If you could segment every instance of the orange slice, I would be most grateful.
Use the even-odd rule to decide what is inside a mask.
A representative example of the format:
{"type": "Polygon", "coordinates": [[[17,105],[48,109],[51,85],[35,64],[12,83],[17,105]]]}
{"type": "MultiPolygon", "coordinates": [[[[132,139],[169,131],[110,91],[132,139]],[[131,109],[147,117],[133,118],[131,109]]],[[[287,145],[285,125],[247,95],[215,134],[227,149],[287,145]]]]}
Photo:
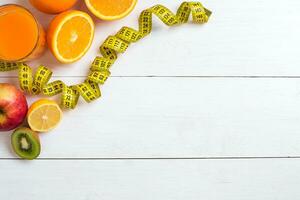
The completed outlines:
{"type": "Polygon", "coordinates": [[[56,102],[51,100],[46,99],[42,99],[33,103],[30,107],[28,111],[27,117],[28,123],[31,129],[38,132],[47,132],[53,129],[58,125],[61,120],[62,116],[62,112],[60,108],[56,102]]]}
{"type": "Polygon", "coordinates": [[[89,10],[96,16],[101,19],[106,20],[115,20],[120,19],[128,15],[134,8],[137,2],[137,0],[85,0],[85,2],[89,10]]]}
{"type": "Polygon", "coordinates": [[[83,56],[84,56],[90,47],[94,37],[94,23],[90,16],[87,13],[80,11],[73,10],[64,12],[55,17],[50,24],[48,30],[47,39],[48,45],[53,54],[60,62],[65,63],[70,63],[74,62],[78,60],[83,56]]]}

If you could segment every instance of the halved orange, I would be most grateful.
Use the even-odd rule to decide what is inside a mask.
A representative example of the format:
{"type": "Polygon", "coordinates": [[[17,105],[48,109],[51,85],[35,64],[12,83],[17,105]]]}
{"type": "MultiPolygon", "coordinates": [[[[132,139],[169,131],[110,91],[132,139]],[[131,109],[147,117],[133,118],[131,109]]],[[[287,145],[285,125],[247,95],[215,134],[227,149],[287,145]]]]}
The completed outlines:
{"type": "Polygon", "coordinates": [[[94,15],[103,20],[115,20],[120,19],[128,15],[134,8],[137,2],[137,0],[85,0],[85,2],[88,8],[94,15]]]}
{"type": "Polygon", "coordinates": [[[60,14],[55,17],[50,24],[48,30],[47,39],[48,45],[53,54],[60,62],[65,63],[70,63],[74,62],[78,60],[83,56],[84,56],[90,47],[94,37],[94,23],[90,16],[86,13],[81,11],[71,10],[72,11],[67,11],[60,14]]]}
{"type": "Polygon", "coordinates": [[[28,111],[27,118],[28,123],[31,129],[38,132],[47,132],[53,129],[58,125],[61,120],[62,116],[62,112],[59,106],[55,101],[47,99],[42,99],[33,103],[30,107],[28,111]]]}

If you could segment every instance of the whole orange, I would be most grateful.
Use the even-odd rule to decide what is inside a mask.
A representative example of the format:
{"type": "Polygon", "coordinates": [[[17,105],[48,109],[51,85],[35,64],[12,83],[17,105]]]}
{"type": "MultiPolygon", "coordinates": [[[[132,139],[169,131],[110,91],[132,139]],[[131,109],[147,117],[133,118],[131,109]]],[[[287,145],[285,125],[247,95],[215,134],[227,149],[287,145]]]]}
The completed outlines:
{"type": "Polygon", "coordinates": [[[57,14],[67,10],[74,6],[77,1],[78,0],[29,0],[33,6],[42,12],[50,14],[57,14]]]}

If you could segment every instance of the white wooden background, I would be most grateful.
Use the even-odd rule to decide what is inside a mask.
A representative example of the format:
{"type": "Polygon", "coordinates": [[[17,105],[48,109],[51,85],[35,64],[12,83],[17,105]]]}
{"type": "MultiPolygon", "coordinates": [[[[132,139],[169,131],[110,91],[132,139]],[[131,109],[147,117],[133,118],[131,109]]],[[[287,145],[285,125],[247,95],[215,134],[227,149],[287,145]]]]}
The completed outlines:
{"type": "MultiPolygon", "coordinates": [[[[260,0],[202,0],[203,4],[214,12],[208,24],[201,26],[190,24],[175,28],[167,28],[155,18],[153,34],[137,44],[131,46],[112,68],[112,76],[102,88],[103,98],[90,104],[81,103],[75,111],[65,112],[63,121],[55,131],[41,136],[43,150],[39,160],[31,161],[18,160],[11,151],[9,134],[0,134],[0,199],[11,200],[64,200],[68,199],[81,200],[157,200],[200,200],[295,200],[300,198],[300,53],[299,49],[300,39],[300,1],[260,0]]],[[[62,65],[57,63],[48,51],[41,59],[29,64],[36,66],[42,62],[52,68],[56,79],[62,79],[68,83],[75,83],[84,79],[92,59],[97,53],[98,47],[108,35],[113,34],[124,25],[137,26],[137,17],[142,10],[157,3],[162,3],[175,11],[183,0],[140,0],[134,12],[126,18],[117,22],[101,22],[96,20],[97,25],[96,36],[92,47],[82,60],[72,65],[62,65]]],[[[10,3],[18,3],[24,5],[35,13],[45,27],[53,16],[43,14],[32,8],[26,0],[0,0],[1,4],[10,3]]],[[[16,72],[2,73],[0,81],[16,83],[16,72]]],[[[81,1],[77,6],[85,11],[85,7],[81,1]]]]}

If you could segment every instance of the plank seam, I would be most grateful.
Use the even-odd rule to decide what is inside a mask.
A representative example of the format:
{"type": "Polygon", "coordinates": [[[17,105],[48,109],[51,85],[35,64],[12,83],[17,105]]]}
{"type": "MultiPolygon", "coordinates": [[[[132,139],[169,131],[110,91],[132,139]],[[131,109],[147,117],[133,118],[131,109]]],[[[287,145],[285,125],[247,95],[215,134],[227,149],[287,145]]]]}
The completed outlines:
{"type": "MultiPolygon", "coordinates": [[[[279,79],[299,79],[300,77],[300,76],[160,76],[152,75],[148,75],[146,76],[109,76],[112,78],[206,78],[211,78],[215,79],[220,78],[229,78],[246,79],[272,79],[270,78],[279,79]]],[[[53,78],[87,78],[84,76],[53,76],[53,78]]],[[[0,78],[19,78],[16,76],[0,76],[0,78]]]]}
{"type": "MultiPolygon", "coordinates": [[[[46,158],[38,158],[35,160],[80,160],[129,160],[248,160],[267,159],[300,159],[300,156],[262,156],[260,157],[109,157],[89,158],[70,158],[64,157],[66,158],[50,158],[52,157],[46,158]]],[[[2,160],[23,160],[20,158],[0,158],[0,162],[2,160]]]]}

